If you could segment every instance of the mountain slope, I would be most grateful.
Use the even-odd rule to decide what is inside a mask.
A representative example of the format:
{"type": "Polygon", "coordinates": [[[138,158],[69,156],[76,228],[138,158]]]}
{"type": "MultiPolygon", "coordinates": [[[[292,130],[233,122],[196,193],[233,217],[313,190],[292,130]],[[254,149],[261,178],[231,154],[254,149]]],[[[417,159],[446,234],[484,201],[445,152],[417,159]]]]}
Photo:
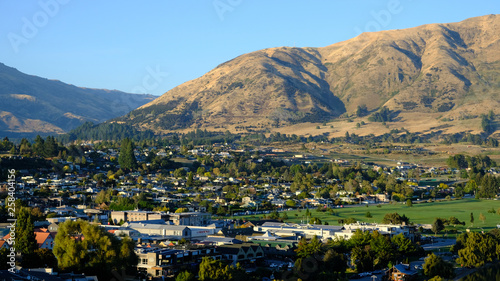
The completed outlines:
{"type": "MultiPolygon", "coordinates": [[[[369,108],[376,108],[384,104],[393,109],[428,112],[445,112],[465,104],[470,108],[471,102],[479,103],[498,93],[499,83],[500,36],[497,31],[500,27],[500,16],[490,15],[466,20],[458,23],[444,24],[431,24],[409,29],[378,32],[374,33],[365,33],[353,39],[320,49],[326,64],[330,64],[327,81],[343,101],[348,104],[348,109],[353,110],[358,104],[367,104],[369,108]]],[[[498,104],[498,98],[493,100],[498,104]]],[[[492,109],[497,106],[487,106],[492,109]]]]}
{"type": "Polygon", "coordinates": [[[159,101],[150,103],[134,111],[127,115],[133,123],[139,123],[144,124],[152,121],[154,129],[169,128],[181,128],[196,123],[202,126],[206,125],[237,122],[248,119],[252,122],[261,122],[266,123],[284,121],[306,121],[310,117],[315,118],[337,116],[346,111],[343,104],[332,92],[324,79],[325,68],[318,57],[318,53],[314,49],[284,48],[285,51],[274,49],[264,50],[241,56],[223,64],[201,77],[178,86],[161,97],[159,101]]]}
{"type": "Polygon", "coordinates": [[[354,114],[358,106],[365,104],[370,112],[385,106],[401,114],[410,113],[435,114],[449,119],[474,118],[490,110],[499,113],[500,65],[500,15],[488,15],[450,24],[431,24],[413,28],[362,34],[358,37],[321,48],[295,48],[285,47],[266,49],[243,55],[220,65],[201,77],[185,83],[167,92],[159,98],[116,120],[140,127],[163,131],[184,128],[217,128],[223,126],[230,128],[263,129],[307,121],[319,122],[337,117],[342,114],[349,116],[354,114]]]}
{"type": "Polygon", "coordinates": [[[31,136],[37,134],[56,134],[71,130],[86,121],[101,122],[124,114],[154,99],[152,95],[137,95],[116,91],[82,88],[60,82],[22,73],[15,69],[0,63],[0,110],[0,134],[4,136],[31,136]]]}

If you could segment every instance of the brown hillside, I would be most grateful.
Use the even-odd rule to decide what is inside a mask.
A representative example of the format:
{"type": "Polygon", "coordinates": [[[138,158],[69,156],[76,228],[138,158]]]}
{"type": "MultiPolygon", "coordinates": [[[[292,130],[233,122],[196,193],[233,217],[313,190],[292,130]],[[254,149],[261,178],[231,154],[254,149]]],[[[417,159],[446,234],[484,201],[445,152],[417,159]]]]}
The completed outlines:
{"type": "Polygon", "coordinates": [[[152,95],[138,95],[112,90],[82,88],[60,82],[26,74],[0,63],[0,135],[12,137],[32,137],[38,134],[59,134],[73,129],[86,121],[101,122],[120,116],[154,99],[152,95]]]}
{"type": "MultiPolygon", "coordinates": [[[[365,105],[372,112],[384,105],[400,115],[395,121],[403,122],[410,116],[427,115],[433,117],[426,124],[432,126],[441,119],[456,120],[474,119],[490,110],[499,113],[500,26],[500,15],[488,15],[450,24],[431,24],[409,29],[366,33],[352,39],[321,48],[295,48],[285,47],[266,49],[243,55],[222,64],[201,77],[185,83],[169,91],[159,98],[133,111],[119,120],[142,127],[162,131],[187,128],[238,129],[251,130],[281,127],[304,122],[321,122],[332,120],[341,115],[348,116],[354,115],[358,106],[365,105]]],[[[463,128],[461,130],[475,130],[478,128],[463,128]]]]}

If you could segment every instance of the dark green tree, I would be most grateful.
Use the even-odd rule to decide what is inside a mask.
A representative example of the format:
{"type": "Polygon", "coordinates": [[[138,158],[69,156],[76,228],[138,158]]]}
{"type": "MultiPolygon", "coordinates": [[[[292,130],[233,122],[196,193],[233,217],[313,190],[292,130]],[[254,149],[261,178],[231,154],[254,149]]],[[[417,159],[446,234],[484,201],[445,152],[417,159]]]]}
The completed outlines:
{"type": "Polygon", "coordinates": [[[400,255],[405,256],[411,255],[416,252],[416,248],[414,243],[409,239],[402,234],[404,233],[399,234],[392,237],[391,242],[395,245],[397,250],[400,255]]]}
{"type": "Polygon", "coordinates": [[[193,172],[189,171],[191,172],[188,172],[187,177],[186,186],[188,187],[192,187],[193,185],[193,179],[194,175],[193,172]]]}
{"type": "Polygon", "coordinates": [[[215,260],[210,257],[203,257],[199,267],[198,278],[201,281],[228,281],[233,279],[231,272],[230,267],[219,260],[215,260]]]}
{"type": "Polygon", "coordinates": [[[135,157],[134,150],[135,146],[132,140],[128,138],[126,138],[122,140],[120,148],[120,152],[118,161],[120,165],[121,168],[129,169],[133,169],[137,167],[137,162],[135,157]]]}
{"type": "Polygon", "coordinates": [[[289,218],[286,212],[285,211],[282,215],[281,219],[284,221],[289,219],[289,218]]]}
{"type": "Polygon", "coordinates": [[[411,199],[407,199],[406,204],[408,207],[412,207],[413,205],[413,204],[411,199]]]}
{"type": "Polygon", "coordinates": [[[437,235],[437,233],[441,232],[445,228],[443,220],[440,218],[435,218],[434,223],[433,221],[432,228],[431,226],[433,232],[437,235]]]}
{"type": "Polygon", "coordinates": [[[178,281],[194,281],[196,280],[195,275],[188,271],[181,271],[177,276],[175,280],[178,281]]]}
{"type": "Polygon", "coordinates": [[[24,255],[32,254],[38,249],[38,245],[36,240],[36,236],[34,232],[34,220],[31,214],[31,209],[28,207],[19,207],[19,212],[18,210],[17,216],[15,234],[15,245],[16,251],[24,255]]]}
{"type": "Polygon", "coordinates": [[[373,263],[374,268],[383,268],[387,266],[388,262],[392,260],[394,256],[394,251],[391,243],[388,237],[384,236],[377,231],[372,232],[372,238],[370,242],[370,249],[375,253],[375,257],[373,263]]]}
{"type": "Polygon", "coordinates": [[[343,253],[337,250],[337,246],[329,244],[323,244],[315,235],[309,242],[304,238],[301,239],[296,250],[297,255],[297,259],[295,263],[295,271],[299,273],[296,277],[303,278],[307,277],[308,280],[343,280],[347,266],[347,262],[343,253]]]}
{"type": "Polygon", "coordinates": [[[356,116],[358,117],[362,117],[367,115],[368,114],[368,110],[366,105],[364,104],[362,105],[358,105],[356,112],[356,116]]]}
{"type": "Polygon", "coordinates": [[[322,223],[322,221],[320,219],[316,217],[312,217],[309,222],[309,224],[317,224],[321,225],[322,223]]]}
{"type": "Polygon", "coordinates": [[[445,261],[440,257],[433,253],[429,255],[428,255],[423,266],[424,273],[427,277],[431,277],[438,276],[448,279],[454,277],[454,269],[452,264],[445,261]]]}
{"type": "Polygon", "coordinates": [[[34,252],[28,255],[23,256],[23,261],[24,267],[31,268],[47,268],[45,267],[53,268],[57,268],[58,263],[56,258],[50,249],[46,249],[44,248],[42,249],[38,249],[34,252]]]}
{"type": "Polygon", "coordinates": [[[389,213],[385,214],[384,219],[383,217],[382,223],[387,224],[402,224],[403,222],[407,224],[409,223],[409,218],[405,216],[406,215],[400,216],[397,212],[395,213],[389,213]]]}
{"type": "Polygon", "coordinates": [[[57,259],[59,268],[64,271],[73,271],[82,272],[91,275],[97,275],[99,279],[107,280],[111,280],[113,270],[120,272],[123,270],[130,270],[136,268],[137,262],[137,257],[134,252],[134,244],[132,240],[126,237],[119,239],[115,236],[107,232],[102,228],[84,221],[67,221],[61,224],[55,239],[55,243],[53,252],[57,259]]]}
{"type": "Polygon", "coordinates": [[[44,157],[45,155],[45,142],[43,138],[41,136],[37,135],[35,138],[33,146],[32,146],[34,154],[40,156],[40,157],[44,157]]]}
{"type": "Polygon", "coordinates": [[[483,266],[486,262],[491,262],[498,257],[497,249],[499,244],[493,236],[489,234],[484,234],[477,232],[472,232],[468,233],[464,233],[457,237],[457,244],[453,247],[453,251],[458,252],[458,257],[457,262],[463,266],[468,267],[479,267],[483,266]]]}

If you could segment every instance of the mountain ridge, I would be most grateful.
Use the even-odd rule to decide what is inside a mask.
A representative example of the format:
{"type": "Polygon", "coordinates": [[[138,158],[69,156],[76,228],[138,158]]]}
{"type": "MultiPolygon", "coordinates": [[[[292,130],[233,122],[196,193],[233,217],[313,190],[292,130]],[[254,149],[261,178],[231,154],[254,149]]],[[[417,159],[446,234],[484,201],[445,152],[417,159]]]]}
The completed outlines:
{"type": "Polygon", "coordinates": [[[12,137],[23,136],[31,137],[37,134],[60,134],[68,131],[87,121],[99,123],[124,114],[154,99],[153,95],[142,95],[130,94],[115,90],[83,88],[57,80],[53,80],[23,73],[0,62],[0,97],[3,101],[0,105],[0,131],[3,135],[12,137]]]}
{"type": "MultiPolygon", "coordinates": [[[[438,124],[442,118],[453,120],[476,118],[490,110],[499,113],[500,63],[500,35],[495,31],[500,29],[500,15],[486,15],[455,23],[431,24],[405,29],[363,33],[354,38],[323,47],[280,47],[264,49],[241,55],[219,65],[202,76],[177,86],[155,100],[113,121],[162,132],[197,128],[243,130],[267,130],[304,122],[326,122],[340,117],[353,117],[358,106],[366,106],[369,114],[385,106],[405,120],[405,115],[417,113],[432,116],[438,124]]],[[[472,132],[478,128],[464,128],[472,132]]]]}

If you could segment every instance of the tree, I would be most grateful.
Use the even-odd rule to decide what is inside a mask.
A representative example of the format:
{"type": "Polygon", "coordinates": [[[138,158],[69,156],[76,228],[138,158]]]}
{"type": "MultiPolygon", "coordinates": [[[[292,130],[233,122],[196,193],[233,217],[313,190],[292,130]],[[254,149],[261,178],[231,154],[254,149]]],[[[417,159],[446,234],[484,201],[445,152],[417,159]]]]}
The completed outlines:
{"type": "Polygon", "coordinates": [[[465,155],[461,154],[455,154],[457,155],[450,156],[447,160],[446,162],[449,167],[452,168],[460,169],[464,169],[468,168],[468,163],[466,159],[465,155]]]}
{"type": "Polygon", "coordinates": [[[384,217],[382,223],[387,224],[402,224],[403,222],[407,224],[409,223],[409,217],[408,219],[405,215],[401,216],[396,212],[397,213],[386,213],[384,217]]]}
{"type": "Polygon", "coordinates": [[[356,112],[356,116],[358,117],[362,117],[367,115],[368,114],[368,110],[366,105],[364,104],[360,105],[358,105],[356,112]]]}
{"type": "Polygon", "coordinates": [[[479,218],[482,222],[484,225],[484,223],[486,219],[485,215],[482,213],[480,213],[479,218]]]}
{"type": "Polygon", "coordinates": [[[488,234],[484,234],[477,232],[471,232],[469,233],[464,233],[457,237],[457,244],[453,247],[453,251],[458,252],[458,257],[457,262],[463,266],[468,267],[481,267],[486,263],[492,261],[498,257],[497,250],[499,244],[492,235],[488,234]]]}
{"type": "Polygon", "coordinates": [[[281,218],[283,221],[290,219],[289,218],[286,212],[284,212],[281,218]]]}
{"type": "Polygon", "coordinates": [[[375,257],[373,261],[373,266],[376,268],[382,268],[386,267],[389,261],[393,259],[394,253],[392,245],[388,237],[384,236],[377,231],[372,232],[372,238],[370,242],[370,248],[374,253],[375,257]]]}
{"type": "Polygon", "coordinates": [[[120,152],[118,160],[120,167],[126,169],[133,169],[137,167],[137,162],[135,157],[134,150],[135,146],[132,140],[128,138],[126,138],[122,140],[120,148],[120,152]]]}
{"type": "Polygon", "coordinates": [[[415,245],[411,240],[406,237],[405,237],[403,233],[398,234],[392,237],[391,242],[396,246],[397,250],[401,255],[406,256],[410,255],[416,252],[417,249],[416,249],[415,245]]]}
{"type": "Polygon", "coordinates": [[[193,186],[194,176],[193,172],[188,172],[187,176],[188,176],[186,183],[187,188],[188,187],[192,187],[193,186]]]}
{"type": "Polygon", "coordinates": [[[175,280],[178,281],[194,281],[196,280],[195,275],[188,271],[181,271],[177,276],[175,280]]]}
{"type": "Polygon", "coordinates": [[[429,255],[428,255],[423,266],[424,274],[428,277],[432,277],[439,276],[447,279],[455,277],[454,276],[454,269],[452,264],[445,261],[440,257],[433,253],[429,255]]]}
{"type": "Polygon", "coordinates": [[[110,202],[110,193],[104,190],[100,190],[95,199],[95,203],[98,204],[106,203],[110,202]]]}
{"type": "Polygon", "coordinates": [[[134,243],[130,238],[126,237],[119,239],[115,236],[107,232],[102,228],[84,221],[79,220],[77,221],[67,221],[60,224],[58,232],[55,238],[55,243],[53,252],[57,259],[59,268],[65,271],[76,271],[85,273],[91,275],[97,275],[99,279],[108,280],[112,278],[111,272],[116,269],[119,273],[122,269],[129,270],[136,268],[137,262],[137,257],[134,252],[134,243]]]}
{"type": "Polygon", "coordinates": [[[225,265],[219,260],[215,260],[210,257],[203,257],[199,267],[198,278],[201,281],[217,281],[222,280],[220,281],[232,280],[232,276],[229,265],[225,265]]]}
{"type": "Polygon", "coordinates": [[[440,218],[435,218],[435,219],[432,225],[432,230],[437,236],[437,233],[441,232],[445,228],[443,220],[440,218]]]}
{"type": "Polygon", "coordinates": [[[373,255],[374,255],[369,246],[361,247],[363,246],[357,246],[351,249],[351,265],[355,266],[357,272],[362,272],[364,271],[373,270],[373,259],[374,259],[373,255]]]}
{"type": "Polygon", "coordinates": [[[315,217],[314,217],[310,219],[309,224],[317,224],[321,225],[322,223],[322,222],[319,218],[315,217]]]}
{"type": "Polygon", "coordinates": [[[57,260],[51,250],[47,249],[43,248],[45,249],[38,249],[34,252],[28,255],[24,255],[23,257],[23,261],[24,267],[31,268],[44,268],[48,267],[53,268],[57,268],[57,260]]]}
{"type": "Polygon", "coordinates": [[[308,276],[308,280],[343,280],[341,277],[345,276],[345,271],[347,267],[347,262],[343,253],[338,251],[337,248],[342,248],[335,245],[324,245],[315,235],[309,242],[304,238],[301,239],[296,249],[297,257],[295,264],[295,269],[299,272],[307,272],[308,276]]]}
{"type": "Polygon", "coordinates": [[[474,180],[469,180],[465,186],[465,188],[464,188],[466,193],[475,192],[477,192],[478,187],[476,181],[474,180]]]}
{"type": "Polygon", "coordinates": [[[372,114],[369,118],[370,121],[375,122],[390,122],[391,120],[391,116],[392,112],[386,107],[384,105],[379,111],[372,114]]]}
{"type": "Polygon", "coordinates": [[[45,142],[41,136],[37,135],[35,138],[33,146],[33,152],[37,155],[44,158],[45,152],[44,150],[45,146],[44,144],[45,142]]]}
{"type": "Polygon", "coordinates": [[[456,217],[453,216],[449,218],[448,223],[456,226],[457,225],[465,225],[465,222],[463,222],[459,221],[456,217]]]}
{"type": "Polygon", "coordinates": [[[291,199],[288,199],[285,203],[286,206],[291,207],[295,207],[296,205],[295,201],[291,199]]]}
{"type": "Polygon", "coordinates": [[[412,207],[413,206],[412,201],[411,199],[407,199],[406,204],[408,207],[412,207]]]}
{"type": "Polygon", "coordinates": [[[36,240],[36,236],[34,232],[34,220],[29,207],[20,207],[20,208],[17,214],[17,217],[15,233],[15,245],[16,251],[24,255],[27,255],[33,253],[38,249],[38,245],[36,240]]]}

